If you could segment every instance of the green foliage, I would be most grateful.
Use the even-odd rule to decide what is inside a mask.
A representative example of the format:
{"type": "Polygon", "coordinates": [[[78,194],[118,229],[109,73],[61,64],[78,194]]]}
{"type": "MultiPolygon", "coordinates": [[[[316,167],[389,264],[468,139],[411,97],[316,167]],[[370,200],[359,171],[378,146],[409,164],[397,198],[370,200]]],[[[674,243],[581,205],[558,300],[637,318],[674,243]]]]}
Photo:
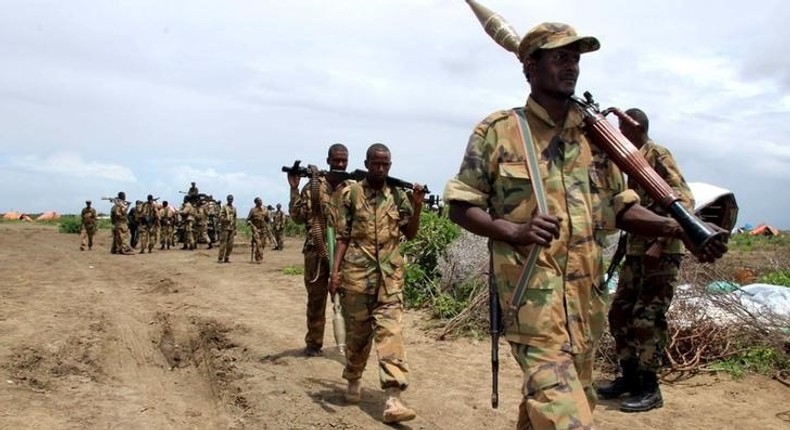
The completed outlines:
{"type": "Polygon", "coordinates": [[[401,252],[407,261],[405,269],[405,280],[406,288],[404,293],[406,305],[412,307],[420,307],[429,302],[435,303],[440,300],[442,309],[441,313],[446,313],[444,309],[449,309],[444,298],[440,298],[439,286],[441,274],[438,268],[439,259],[446,256],[446,248],[454,240],[460,236],[460,229],[448,219],[429,211],[421,212],[419,232],[415,238],[401,244],[401,252]]]}
{"type": "Polygon", "coordinates": [[[247,224],[246,219],[237,219],[236,224],[236,231],[237,237],[242,237],[249,240],[252,236],[251,226],[247,224]]]}
{"type": "Polygon", "coordinates": [[[302,266],[288,266],[283,269],[283,274],[288,275],[303,275],[304,273],[304,267],[302,266]]]}
{"type": "Polygon", "coordinates": [[[306,231],[304,225],[295,223],[290,217],[286,217],[286,219],[283,234],[288,237],[303,237],[306,231]]]}
{"type": "Polygon", "coordinates": [[[762,283],[790,287],[790,269],[785,269],[781,270],[768,273],[758,278],[757,282],[762,283]]]}
{"type": "Polygon", "coordinates": [[[735,251],[748,252],[756,250],[765,251],[770,251],[782,248],[790,247],[790,235],[786,234],[779,236],[766,236],[762,235],[754,236],[747,233],[736,233],[731,236],[728,243],[728,247],[730,251],[735,251]]]}
{"type": "Polygon", "coordinates": [[[717,362],[713,364],[712,369],[726,372],[736,379],[742,378],[746,374],[752,372],[769,375],[778,370],[783,371],[790,370],[790,358],[774,348],[766,346],[756,346],[745,350],[740,353],[717,362]]]}
{"type": "Polygon", "coordinates": [[[74,215],[63,215],[58,221],[58,230],[60,233],[75,234],[79,234],[81,229],[81,220],[80,216],[74,215]]]}

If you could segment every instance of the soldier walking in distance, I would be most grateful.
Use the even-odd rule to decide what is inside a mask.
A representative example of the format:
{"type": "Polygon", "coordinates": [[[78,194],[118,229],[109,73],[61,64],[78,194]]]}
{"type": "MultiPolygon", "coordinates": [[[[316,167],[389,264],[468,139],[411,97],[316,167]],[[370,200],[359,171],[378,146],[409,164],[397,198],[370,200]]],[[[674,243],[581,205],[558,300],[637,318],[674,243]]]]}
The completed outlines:
{"type": "MultiPolygon", "coordinates": [[[[328,285],[331,268],[327,258],[321,255],[318,240],[322,240],[326,250],[326,238],[318,238],[311,234],[307,234],[303,248],[304,262],[304,281],[307,293],[307,308],[306,312],[307,330],[305,337],[306,346],[303,353],[309,357],[322,355],[326,319],[325,315],[328,292],[328,285]]],[[[327,215],[332,209],[332,195],[341,182],[335,179],[332,175],[315,177],[299,191],[300,177],[294,173],[289,173],[287,178],[290,188],[289,212],[294,222],[298,224],[319,223],[320,230],[324,231],[327,224],[327,215]]],[[[345,171],[348,163],[348,150],[344,145],[337,143],[330,146],[326,161],[331,171],[345,171]]]]}
{"type": "Polygon", "coordinates": [[[376,348],[381,388],[385,390],[387,395],[383,417],[385,424],[411,420],[417,415],[400,401],[400,393],[408,387],[408,370],[403,342],[402,322],[403,310],[403,259],[399,251],[401,236],[411,240],[418,232],[424,193],[423,187],[416,183],[411,198],[402,190],[387,185],[386,181],[391,165],[390,151],[385,145],[378,143],[370,146],[366,154],[365,166],[368,170],[367,177],[359,182],[350,182],[335,194],[336,214],[333,218],[337,237],[337,252],[332,270],[331,293],[340,290],[341,303],[346,326],[346,363],[342,378],[348,380],[346,399],[352,404],[361,400],[361,379],[372,345],[376,348]]]}
{"type": "Polygon", "coordinates": [[[250,210],[247,217],[247,224],[250,225],[252,232],[252,241],[251,245],[253,249],[252,251],[255,263],[260,264],[263,258],[263,251],[265,250],[266,240],[266,226],[269,221],[269,214],[268,209],[264,206],[261,198],[257,196],[254,200],[254,206],[250,210]]]}
{"type": "Polygon", "coordinates": [[[281,204],[277,202],[276,210],[272,216],[272,226],[274,241],[274,250],[283,250],[283,233],[285,225],[285,216],[281,208],[281,204]]]}
{"type": "Polygon", "coordinates": [[[229,258],[233,251],[234,239],[236,232],[236,222],[237,214],[236,209],[233,205],[234,195],[228,195],[226,199],[227,203],[220,209],[219,220],[219,246],[218,263],[230,263],[229,258]]]}
{"type": "Polygon", "coordinates": [[[139,239],[140,245],[139,253],[141,254],[148,250],[148,253],[151,253],[156,241],[156,230],[158,215],[153,196],[149,194],[146,201],[140,207],[137,211],[136,216],[140,241],[139,239]]]}
{"type": "Polygon", "coordinates": [[[161,210],[159,208],[160,232],[160,250],[169,249],[174,243],[174,233],[175,217],[176,215],[174,209],[169,205],[168,201],[163,201],[161,210]]]}
{"type": "Polygon", "coordinates": [[[83,251],[86,249],[91,250],[93,243],[93,238],[97,228],[97,214],[95,209],[91,207],[92,202],[88,199],[86,202],[86,207],[82,209],[81,216],[80,241],[80,250],[83,251]]]}
{"type": "Polygon", "coordinates": [[[182,250],[195,250],[195,241],[193,229],[195,210],[189,201],[189,196],[184,196],[182,207],[179,214],[181,218],[183,229],[183,243],[182,250]]]}
{"type": "Polygon", "coordinates": [[[113,240],[111,249],[111,253],[116,254],[124,254],[128,255],[133,253],[132,249],[128,246],[127,239],[129,232],[128,224],[127,203],[125,200],[126,196],[124,192],[119,192],[111,210],[111,221],[113,228],[113,240]]]}

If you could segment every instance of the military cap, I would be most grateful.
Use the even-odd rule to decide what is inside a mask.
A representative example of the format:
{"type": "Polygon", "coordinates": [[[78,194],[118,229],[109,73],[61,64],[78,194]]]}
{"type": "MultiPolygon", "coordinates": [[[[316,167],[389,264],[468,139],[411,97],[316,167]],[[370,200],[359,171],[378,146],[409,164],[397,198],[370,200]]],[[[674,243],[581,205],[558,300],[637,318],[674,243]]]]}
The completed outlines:
{"type": "Polygon", "coordinates": [[[528,58],[536,51],[540,49],[550,49],[562,47],[578,42],[579,52],[584,53],[595,51],[600,48],[600,43],[595,37],[587,36],[579,36],[572,27],[563,23],[549,22],[545,22],[536,26],[526,33],[519,44],[518,51],[518,56],[522,62],[528,58]]]}
{"type": "Polygon", "coordinates": [[[91,200],[86,200],[85,203],[89,205],[90,204],[92,203],[91,200]]]}

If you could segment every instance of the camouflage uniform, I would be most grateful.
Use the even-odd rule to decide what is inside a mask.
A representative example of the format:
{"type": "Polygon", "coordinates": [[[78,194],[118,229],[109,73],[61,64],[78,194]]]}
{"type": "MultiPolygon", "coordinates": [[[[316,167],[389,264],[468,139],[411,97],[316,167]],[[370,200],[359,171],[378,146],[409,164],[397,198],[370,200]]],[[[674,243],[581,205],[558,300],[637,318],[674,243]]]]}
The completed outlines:
{"type": "Polygon", "coordinates": [[[182,206],[180,213],[182,219],[183,233],[183,245],[182,249],[195,249],[195,241],[193,229],[195,210],[191,204],[187,201],[185,201],[182,206]]]}
{"type": "Polygon", "coordinates": [[[203,202],[199,202],[195,211],[195,243],[207,243],[209,249],[212,248],[212,244],[208,236],[208,212],[207,203],[203,202]]]}
{"type": "Polygon", "coordinates": [[[96,220],[97,216],[96,210],[91,207],[87,206],[82,209],[81,216],[80,243],[80,250],[84,250],[86,247],[90,250],[93,244],[93,238],[97,228],[96,220]]]}
{"type": "Polygon", "coordinates": [[[129,252],[130,250],[127,240],[127,236],[129,233],[129,229],[127,223],[127,210],[125,202],[118,200],[117,199],[111,210],[111,220],[113,227],[113,240],[111,249],[111,253],[116,254],[123,254],[129,252]]]}
{"type": "MultiPolygon", "coordinates": [[[[643,256],[656,239],[629,234],[625,262],[620,274],[617,290],[614,296],[609,313],[610,331],[615,340],[615,346],[621,363],[637,361],[637,370],[654,372],[659,369],[668,339],[666,314],[673,296],[683,252],[682,240],[670,239],[664,247],[657,266],[651,268],[644,265],[643,256]]],[[[694,204],[691,191],[671,154],[667,149],[649,140],[638,150],[649,164],[673,189],[680,198],[682,205],[692,213],[694,204]]],[[[637,192],[644,206],[661,215],[667,215],[634,180],[629,179],[628,186],[637,192]]]]}
{"type": "Polygon", "coordinates": [[[253,205],[247,217],[247,222],[253,227],[252,238],[253,253],[255,262],[260,262],[263,258],[263,252],[266,246],[267,232],[267,225],[270,220],[269,210],[264,206],[258,207],[253,205]]]}
{"type": "MultiPolygon", "coordinates": [[[[525,112],[539,160],[539,174],[544,187],[549,213],[560,218],[560,236],[540,253],[515,320],[507,322],[505,335],[524,374],[523,397],[517,428],[592,428],[592,412],[596,399],[592,383],[592,365],[595,348],[604,328],[606,291],[603,285],[603,266],[602,251],[607,235],[614,231],[616,214],[640,199],[633,191],[626,189],[623,176],[602,150],[590,144],[583,133],[583,117],[575,107],[570,108],[564,124],[555,124],[543,107],[530,97],[525,108],[497,112],[489,116],[474,129],[459,172],[446,186],[444,200],[465,202],[483,208],[495,219],[501,218],[516,223],[528,223],[537,206],[526,164],[522,138],[517,125],[516,110],[525,112]]],[[[507,308],[531,246],[513,246],[506,242],[492,241],[494,273],[502,309],[507,308]]]]}
{"type": "Polygon", "coordinates": [[[338,241],[348,242],[348,248],[340,267],[342,283],[341,290],[341,301],[346,327],[346,365],[342,377],[350,381],[361,379],[374,339],[378,358],[380,384],[383,389],[395,387],[404,390],[408,385],[408,374],[402,332],[403,298],[403,270],[404,262],[399,250],[402,229],[407,225],[414,211],[405,191],[387,186],[378,191],[371,188],[368,181],[364,180],[350,183],[335,194],[335,211],[332,218],[338,241]]]}
{"type": "Polygon", "coordinates": [[[160,244],[162,249],[166,248],[170,249],[170,245],[174,245],[174,237],[175,211],[170,205],[159,209],[160,233],[160,244]]]}
{"type": "Polygon", "coordinates": [[[229,257],[232,253],[236,231],[236,221],[237,215],[236,208],[228,203],[220,209],[219,220],[220,231],[219,232],[219,247],[218,262],[229,262],[229,257]]]}
{"type": "Polygon", "coordinates": [[[278,209],[274,213],[272,217],[272,227],[275,244],[274,245],[274,249],[278,250],[282,250],[283,244],[283,240],[282,238],[285,225],[285,217],[283,211],[278,209]]]}
{"type": "Polygon", "coordinates": [[[143,253],[147,248],[150,253],[155,245],[156,239],[156,232],[158,213],[153,202],[146,202],[142,204],[136,213],[138,227],[139,233],[140,253],[143,253]]]}
{"type": "MultiPolygon", "coordinates": [[[[307,293],[307,301],[306,318],[307,332],[305,336],[305,343],[308,348],[319,350],[323,347],[326,308],[330,270],[327,258],[321,256],[314,236],[308,233],[305,238],[302,252],[304,256],[304,282],[307,293]]],[[[318,209],[314,209],[311,197],[311,182],[307,183],[299,193],[294,190],[290,192],[289,207],[289,213],[295,223],[300,224],[307,224],[314,221],[318,215],[318,209]]],[[[332,195],[334,190],[324,177],[318,177],[319,200],[321,205],[320,212],[323,218],[319,222],[326,226],[328,216],[332,209],[332,195]]]]}

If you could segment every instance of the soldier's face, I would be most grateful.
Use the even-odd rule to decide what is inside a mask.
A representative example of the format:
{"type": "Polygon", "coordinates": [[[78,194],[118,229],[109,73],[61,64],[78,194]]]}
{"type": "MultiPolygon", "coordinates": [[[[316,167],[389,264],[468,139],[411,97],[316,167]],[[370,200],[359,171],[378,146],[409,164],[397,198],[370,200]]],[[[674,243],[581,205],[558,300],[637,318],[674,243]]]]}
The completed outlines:
{"type": "Polygon", "coordinates": [[[332,152],[331,156],[327,158],[327,163],[330,167],[330,170],[334,170],[345,171],[347,167],[348,161],[348,152],[340,150],[336,150],[332,152]]]}
{"type": "Polygon", "coordinates": [[[541,57],[534,61],[530,69],[531,83],[532,91],[563,97],[568,97],[574,94],[576,85],[580,71],[579,66],[580,54],[578,48],[573,45],[569,46],[546,50],[541,57]]]}
{"type": "Polygon", "coordinates": [[[374,151],[370,159],[365,161],[365,165],[368,170],[370,179],[375,182],[380,182],[386,179],[391,166],[391,160],[390,153],[386,151],[374,151]]]}

